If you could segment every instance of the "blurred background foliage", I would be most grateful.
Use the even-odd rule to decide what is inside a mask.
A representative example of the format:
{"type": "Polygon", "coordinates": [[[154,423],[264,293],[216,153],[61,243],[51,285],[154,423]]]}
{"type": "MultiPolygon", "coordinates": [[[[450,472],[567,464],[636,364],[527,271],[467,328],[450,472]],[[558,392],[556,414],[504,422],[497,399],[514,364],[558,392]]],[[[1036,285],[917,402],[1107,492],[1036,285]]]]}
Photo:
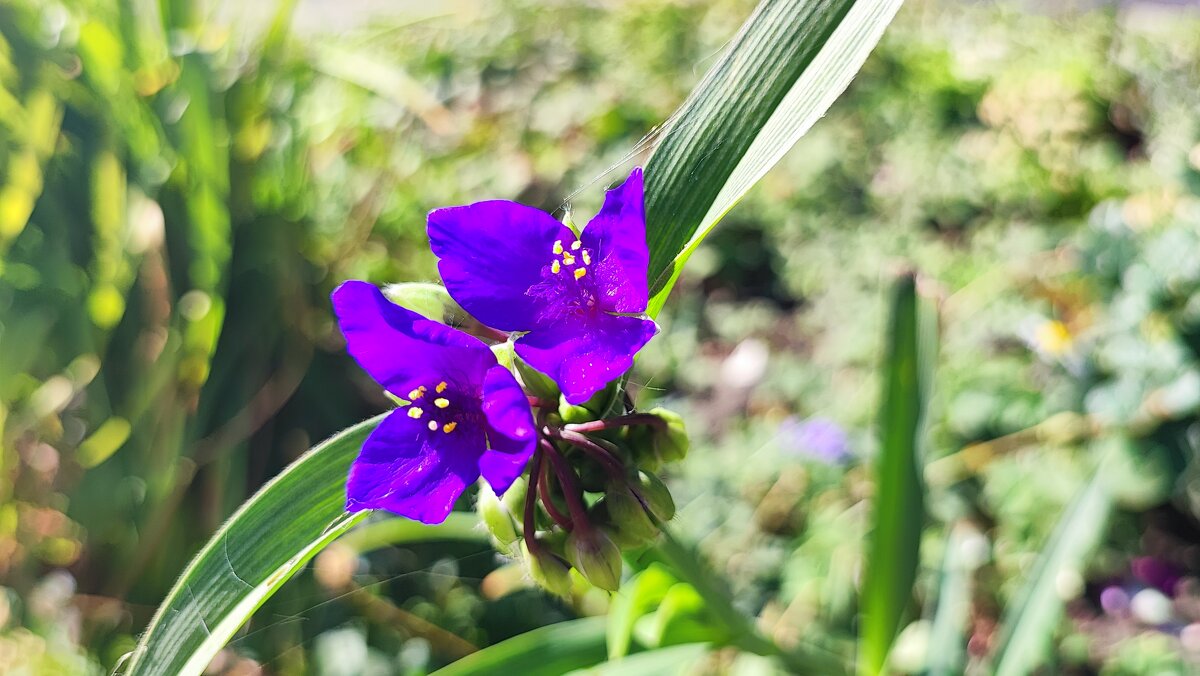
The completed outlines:
{"type": "MultiPolygon", "coordinates": [[[[1049,673],[1183,673],[1200,663],[1200,131],[1200,19],[1183,8],[1151,4],[1035,14],[1015,5],[964,6],[932,0],[908,4],[845,96],[696,253],[634,375],[639,406],[664,398],[690,421],[694,454],[670,480],[681,507],[677,527],[732,583],[735,598],[779,644],[853,638],[860,564],[868,521],[885,288],[896,271],[915,267],[923,294],[938,301],[942,335],[925,455],[928,517],[911,613],[891,659],[895,672],[984,670],[1021,651],[1049,651],[1049,673]]],[[[424,236],[424,214],[434,207],[496,196],[554,209],[576,194],[580,211],[594,210],[613,165],[675,108],[754,4],[748,0],[452,3],[441,9],[364,5],[307,3],[253,11],[181,0],[14,0],[0,5],[0,595],[0,672],[99,673],[113,669],[193,553],[246,496],[320,438],[383,409],[388,403],[343,352],[325,300],[336,283],[350,276],[380,282],[437,279],[424,236]]],[[[213,666],[215,673],[420,674],[467,651],[552,622],[606,611],[606,599],[590,593],[562,603],[532,589],[481,541],[331,549],[273,598],[213,666]]],[[[705,622],[696,633],[664,616],[632,634],[642,647],[698,640],[705,622]]],[[[692,657],[698,672],[761,667],[720,653],[692,657]]]]}

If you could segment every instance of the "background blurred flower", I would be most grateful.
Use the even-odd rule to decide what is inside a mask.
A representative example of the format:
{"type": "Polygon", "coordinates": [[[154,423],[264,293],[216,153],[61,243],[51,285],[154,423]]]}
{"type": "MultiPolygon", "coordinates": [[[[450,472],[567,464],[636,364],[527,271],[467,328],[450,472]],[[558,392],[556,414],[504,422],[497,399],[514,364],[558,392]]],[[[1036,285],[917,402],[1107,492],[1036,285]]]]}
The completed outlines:
{"type": "Polygon", "coordinates": [[[779,431],[785,452],[814,459],[827,464],[836,464],[848,461],[851,457],[848,446],[848,438],[844,429],[837,423],[826,418],[818,417],[801,420],[790,416],[780,424],[779,431]]]}

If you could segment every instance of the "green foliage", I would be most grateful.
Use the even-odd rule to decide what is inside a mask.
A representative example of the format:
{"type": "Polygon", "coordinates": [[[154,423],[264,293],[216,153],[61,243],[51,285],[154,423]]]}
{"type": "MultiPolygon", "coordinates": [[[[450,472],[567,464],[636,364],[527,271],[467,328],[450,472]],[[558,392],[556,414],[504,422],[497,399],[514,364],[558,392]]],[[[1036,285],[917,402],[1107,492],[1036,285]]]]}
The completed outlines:
{"type": "Polygon", "coordinates": [[[873,509],[871,539],[862,591],[859,671],[866,674],[882,674],[888,653],[910,602],[919,562],[919,549],[925,516],[922,453],[922,425],[928,404],[929,391],[935,357],[936,326],[931,330],[921,325],[923,316],[914,278],[907,274],[895,283],[891,302],[880,422],[881,449],[875,472],[878,493],[873,509]]]}

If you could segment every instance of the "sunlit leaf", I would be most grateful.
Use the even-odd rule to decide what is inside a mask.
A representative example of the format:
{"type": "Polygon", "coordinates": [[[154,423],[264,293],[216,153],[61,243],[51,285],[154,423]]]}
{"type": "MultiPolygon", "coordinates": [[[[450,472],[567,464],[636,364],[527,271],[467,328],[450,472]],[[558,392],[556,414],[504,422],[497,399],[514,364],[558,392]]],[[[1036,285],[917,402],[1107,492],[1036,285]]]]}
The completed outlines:
{"type": "Polygon", "coordinates": [[[722,217],[764,176],[828,109],[849,84],[901,5],[903,0],[827,0],[819,3],[799,0],[762,2],[723,54],[671,120],[647,167],[645,203],[650,254],[651,315],[657,314],[688,257],[722,217]]]}
{"type": "Polygon", "coordinates": [[[602,662],[605,657],[605,622],[603,618],[595,617],[554,624],[521,634],[474,653],[436,672],[434,676],[456,676],[504,674],[520,674],[524,676],[556,676],[602,662]]]}
{"type": "Polygon", "coordinates": [[[344,477],[364,440],[384,416],[378,416],[344,431],[310,450],[257,492],[220,529],[188,566],[159,608],[130,659],[125,673],[132,675],[182,675],[202,673],[210,661],[259,606],[319,550],[362,518],[345,513],[344,477]]]}
{"type": "Polygon", "coordinates": [[[1026,582],[1008,607],[1002,619],[999,637],[999,646],[993,658],[994,673],[1000,676],[1015,676],[1029,673],[1044,661],[1062,613],[1063,599],[1059,591],[1062,580],[1073,577],[1082,583],[1083,565],[1103,536],[1113,507],[1113,497],[1106,471],[1105,461],[1109,456],[1105,454],[1098,469],[1080,490],[1062,515],[1029,574],[1026,582]]]}

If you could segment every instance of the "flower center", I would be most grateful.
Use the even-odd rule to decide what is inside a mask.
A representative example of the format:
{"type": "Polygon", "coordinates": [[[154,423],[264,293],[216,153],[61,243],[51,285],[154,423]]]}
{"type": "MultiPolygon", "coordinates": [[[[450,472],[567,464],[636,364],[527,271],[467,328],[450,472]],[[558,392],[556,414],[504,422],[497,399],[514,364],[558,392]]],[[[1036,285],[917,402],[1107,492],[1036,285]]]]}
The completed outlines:
{"type": "Polygon", "coordinates": [[[543,300],[542,319],[553,321],[572,318],[595,310],[597,303],[596,280],[594,276],[588,275],[589,267],[594,261],[593,250],[583,247],[581,241],[577,239],[564,246],[563,240],[556,240],[552,247],[552,257],[549,266],[542,268],[542,280],[528,290],[527,295],[543,300]]]}
{"type": "Polygon", "coordinates": [[[459,393],[451,391],[447,381],[441,381],[431,388],[424,385],[419,386],[410,391],[407,396],[410,403],[407,413],[408,417],[418,420],[426,420],[426,426],[431,432],[454,433],[467,412],[463,410],[464,397],[459,393]],[[451,398],[460,400],[455,403],[451,398]]]}
{"type": "Polygon", "coordinates": [[[553,255],[559,257],[551,261],[551,272],[556,275],[562,274],[565,270],[577,281],[582,279],[587,274],[587,267],[592,262],[590,250],[582,248],[581,240],[576,239],[570,245],[568,251],[563,245],[562,240],[556,240],[552,248],[553,255]]]}

